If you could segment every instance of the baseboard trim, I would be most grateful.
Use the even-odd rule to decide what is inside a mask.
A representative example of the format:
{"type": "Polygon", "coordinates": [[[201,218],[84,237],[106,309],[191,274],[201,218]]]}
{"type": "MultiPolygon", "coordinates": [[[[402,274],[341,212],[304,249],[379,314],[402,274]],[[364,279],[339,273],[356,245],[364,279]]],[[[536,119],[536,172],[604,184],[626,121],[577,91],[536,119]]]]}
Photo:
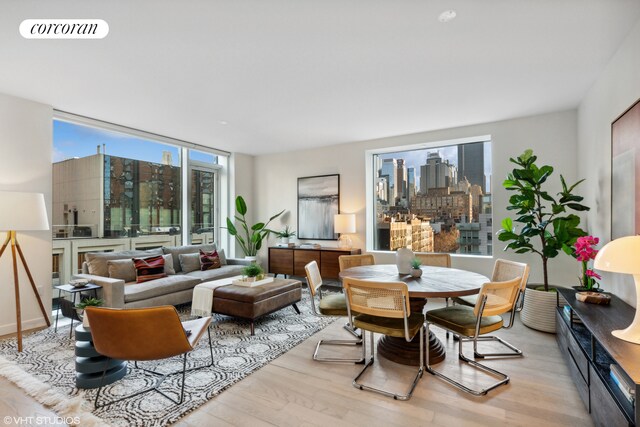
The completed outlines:
{"type": "MultiPolygon", "coordinates": [[[[41,317],[33,319],[27,320],[23,320],[22,327],[23,333],[28,332],[33,329],[41,328],[46,326],[46,321],[41,317]]],[[[9,323],[11,324],[0,325],[0,336],[14,334],[17,332],[17,323],[15,322],[9,323]]]]}

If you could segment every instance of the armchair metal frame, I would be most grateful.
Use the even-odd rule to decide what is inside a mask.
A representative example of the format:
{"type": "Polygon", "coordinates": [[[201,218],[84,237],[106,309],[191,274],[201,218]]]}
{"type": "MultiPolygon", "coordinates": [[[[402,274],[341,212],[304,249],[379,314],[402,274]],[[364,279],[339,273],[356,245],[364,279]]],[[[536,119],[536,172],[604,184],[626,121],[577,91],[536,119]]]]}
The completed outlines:
{"type": "MultiPolygon", "coordinates": [[[[96,350],[106,357],[100,383],[94,402],[94,407],[98,409],[154,390],[175,404],[181,404],[184,400],[184,393],[186,373],[214,365],[214,361],[210,330],[211,316],[183,323],[187,325],[193,321],[199,329],[191,332],[195,334],[193,341],[189,339],[177,312],[173,306],[163,306],[147,309],[132,309],[126,310],[102,308],[88,308],[86,314],[92,323],[92,333],[96,350]],[[99,325],[103,322],[108,324],[108,319],[99,312],[109,310],[125,316],[127,312],[141,312],[145,310],[156,311],[152,314],[168,317],[166,325],[170,325],[169,332],[182,332],[183,336],[176,337],[177,347],[176,353],[156,358],[161,359],[182,355],[182,369],[178,371],[169,373],[163,373],[139,366],[137,362],[157,359],[139,355],[146,352],[144,349],[131,357],[123,357],[127,352],[118,350],[118,354],[111,353],[109,346],[105,346],[101,341],[109,331],[110,325],[99,325]],[[101,403],[99,401],[106,373],[108,371],[110,359],[122,359],[134,361],[135,368],[158,377],[152,386],[120,398],[101,403]],[[186,369],[187,355],[194,349],[203,332],[203,328],[207,331],[211,361],[209,364],[186,369]],[[179,399],[175,399],[159,389],[165,380],[169,377],[180,373],[182,377],[179,399]],[[171,315],[172,310],[176,318],[171,315]]],[[[138,342],[140,346],[144,346],[143,338],[134,332],[131,336],[138,342]]],[[[135,330],[136,326],[132,324],[130,329],[135,330]]],[[[143,318],[139,315],[137,321],[143,318]]],[[[128,366],[129,370],[134,369],[128,366]]]]}

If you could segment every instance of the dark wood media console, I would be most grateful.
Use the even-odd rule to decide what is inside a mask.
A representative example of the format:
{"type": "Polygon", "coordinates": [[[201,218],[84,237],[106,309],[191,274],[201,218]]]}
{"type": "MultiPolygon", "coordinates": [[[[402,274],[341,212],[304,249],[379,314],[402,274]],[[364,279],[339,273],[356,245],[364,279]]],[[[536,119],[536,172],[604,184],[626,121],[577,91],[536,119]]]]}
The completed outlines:
{"type": "Polygon", "coordinates": [[[640,345],[621,340],[611,335],[611,331],[626,328],[634,318],[635,310],[616,296],[612,296],[611,304],[607,306],[579,302],[575,298],[575,291],[571,289],[559,288],[559,292],[566,300],[571,309],[569,314],[565,313],[563,307],[557,308],[557,342],[564,359],[568,366],[581,398],[596,424],[600,426],[640,426],[640,414],[637,403],[634,405],[628,401],[610,376],[610,364],[618,364],[635,385],[636,397],[640,389],[640,345]]]}
{"type": "Polygon", "coordinates": [[[269,247],[269,273],[291,276],[305,277],[305,273],[304,266],[311,261],[315,260],[318,264],[322,277],[329,279],[338,279],[339,270],[338,257],[342,255],[354,255],[362,253],[360,249],[344,249],[325,247],[318,249],[306,248],[302,248],[297,247],[269,247]]]}

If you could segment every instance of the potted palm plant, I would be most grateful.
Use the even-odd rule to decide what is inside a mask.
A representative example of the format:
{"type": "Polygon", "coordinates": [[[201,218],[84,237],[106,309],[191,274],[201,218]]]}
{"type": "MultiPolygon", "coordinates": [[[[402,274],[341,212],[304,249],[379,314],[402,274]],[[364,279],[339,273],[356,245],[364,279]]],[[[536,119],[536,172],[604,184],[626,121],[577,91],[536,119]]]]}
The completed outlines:
{"type": "Polygon", "coordinates": [[[295,237],[296,233],[295,231],[290,229],[288,225],[286,225],[284,230],[275,233],[278,238],[279,244],[285,246],[289,244],[291,237],[295,237]]]}
{"type": "Polygon", "coordinates": [[[557,290],[549,286],[548,261],[563,252],[571,256],[573,252],[573,246],[578,238],[588,234],[579,227],[580,217],[569,211],[588,211],[590,208],[580,203],[584,198],[571,192],[584,180],[580,180],[569,187],[560,174],[562,189],[555,197],[544,190],[544,185],[555,169],[551,166],[545,165],[540,167],[536,165],[537,158],[529,148],[519,157],[510,159],[516,166],[503,183],[505,189],[512,192],[507,210],[514,211],[517,216],[514,222],[521,225],[517,227],[509,216],[502,220],[502,229],[498,231],[498,240],[508,243],[504,250],[510,249],[520,254],[533,253],[541,257],[543,273],[543,283],[539,285],[528,285],[525,294],[524,304],[521,314],[522,322],[528,327],[547,332],[555,332],[555,309],[557,298],[557,290]]]}
{"type": "Polygon", "coordinates": [[[247,258],[251,259],[255,261],[258,251],[262,247],[262,243],[265,237],[274,231],[267,228],[268,224],[273,220],[283,214],[284,210],[271,217],[266,223],[258,222],[249,227],[245,216],[248,210],[245,201],[242,196],[238,196],[235,201],[236,211],[235,219],[240,227],[236,227],[230,218],[227,218],[227,228],[230,234],[235,237],[238,244],[247,258]]]}

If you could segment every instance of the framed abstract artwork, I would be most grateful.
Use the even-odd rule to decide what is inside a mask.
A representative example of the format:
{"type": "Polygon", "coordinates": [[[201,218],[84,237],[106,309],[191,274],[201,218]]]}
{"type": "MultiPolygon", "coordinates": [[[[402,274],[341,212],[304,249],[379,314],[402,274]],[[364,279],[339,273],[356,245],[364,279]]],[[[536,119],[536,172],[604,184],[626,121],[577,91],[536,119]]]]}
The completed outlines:
{"type": "Polygon", "coordinates": [[[339,214],[340,184],[339,174],[329,175],[306,177],[298,178],[298,228],[297,235],[299,239],[331,240],[335,240],[339,237],[334,231],[334,215],[339,214]]]}
{"type": "Polygon", "coordinates": [[[615,239],[620,237],[640,234],[640,99],[627,110],[612,123],[611,133],[612,137],[612,177],[611,181],[612,213],[611,238],[615,239]]]}

